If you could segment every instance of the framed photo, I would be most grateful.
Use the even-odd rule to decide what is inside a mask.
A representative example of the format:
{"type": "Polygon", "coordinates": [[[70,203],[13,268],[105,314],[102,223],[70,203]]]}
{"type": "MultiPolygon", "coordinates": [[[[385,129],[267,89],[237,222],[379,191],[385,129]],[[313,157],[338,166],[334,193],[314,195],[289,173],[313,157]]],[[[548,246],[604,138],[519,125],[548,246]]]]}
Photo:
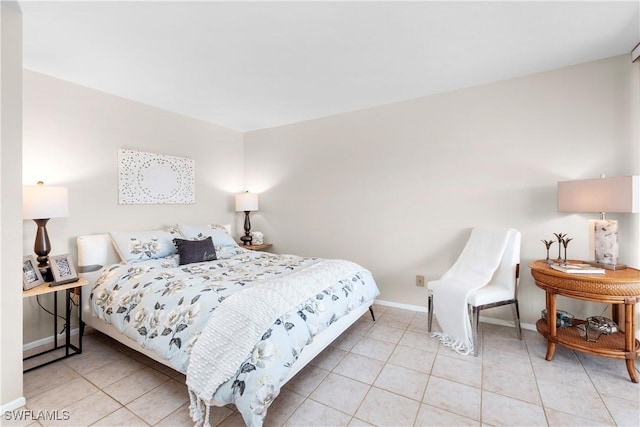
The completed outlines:
{"type": "Polygon", "coordinates": [[[31,255],[23,257],[23,289],[28,290],[33,288],[45,282],[38,268],[38,265],[35,256],[31,255]]]}
{"type": "Polygon", "coordinates": [[[69,254],[65,254],[63,255],[49,256],[49,262],[54,281],[54,285],[60,285],[72,282],[79,280],[78,279],[73,262],[69,254]]]}

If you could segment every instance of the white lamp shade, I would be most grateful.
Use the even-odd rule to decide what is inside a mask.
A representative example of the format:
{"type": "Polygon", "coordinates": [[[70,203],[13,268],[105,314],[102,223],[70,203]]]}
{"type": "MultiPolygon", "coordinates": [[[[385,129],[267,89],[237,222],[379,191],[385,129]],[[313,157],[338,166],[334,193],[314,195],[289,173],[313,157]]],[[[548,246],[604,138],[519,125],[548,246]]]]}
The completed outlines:
{"type": "Polygon", "coordinates": [[[259,207],[258,194],[246,192],[236,195],[236,211],[240,212],[241,211],[258,211],[259,207]]]}
{"type": "Polygon", "coordinates": [[[635,213],[640,212],[640,176],[626,176],[622,177],[602,178],[558,182],[558,212],[607,213],[635,213]]]}
{"type": "Polygon", "coordinates": [[[39,186],[23,186],[23,219],[47,219],[61,217],[67,217],[69,212],[68,205],[68,191],[66,187],[62,187],[38,185],[39,186]]]}

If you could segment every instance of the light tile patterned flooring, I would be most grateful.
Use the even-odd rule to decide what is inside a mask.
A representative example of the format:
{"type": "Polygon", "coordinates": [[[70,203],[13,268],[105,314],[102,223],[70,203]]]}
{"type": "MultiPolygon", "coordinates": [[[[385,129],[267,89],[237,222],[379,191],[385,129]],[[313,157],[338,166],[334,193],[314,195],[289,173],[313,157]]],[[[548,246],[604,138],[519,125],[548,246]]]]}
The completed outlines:
{"type": "MultiPolygon", "coordinates": [[[[377,322],[372,322],[368,313],[287,384],[268,412],[265,426],[481,426],[569,426],[640,425],[640,385],[631,383],[623,360],[600,358],[573,352],[558,346],[554,360],[545,362],[546,342],[537,332],[523,331],[524,341],[517,340],[514,329],[487,324],[482,325],[483,343],[479,357],[461,356],[444,347],[426,332],[427,314],[376,305],[377,322]]],[[[40,410],[68,411],[70,419],[61,421],[20,422],[3,420],[3,425],[128,426],[193,426],[188,414],[188,399],[184,376],[131,350],[98,332],[89,333],[84,337],[82,354],[24,374],[24,392],[27,399],[27,409],[36,413],[40,410]]],[[[212,410],[211,421],[213,426],[244,426],[239,414],[230,405],[212,410]]]]}

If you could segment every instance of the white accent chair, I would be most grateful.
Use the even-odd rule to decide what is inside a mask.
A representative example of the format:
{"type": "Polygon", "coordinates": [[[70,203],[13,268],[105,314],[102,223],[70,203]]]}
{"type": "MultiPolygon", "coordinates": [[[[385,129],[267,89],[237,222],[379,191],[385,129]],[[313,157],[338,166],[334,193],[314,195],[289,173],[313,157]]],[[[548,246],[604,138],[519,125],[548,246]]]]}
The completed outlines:
{"type": "MultiPolygon", "coordinates": [[[[517,295],[518,291],[521,236],[519,231],[512,229],[509,234],[507,243],[503,257],[498,267],[489,283],[471,292],[467,297],[467,301],[471,323],[474,349],[474,356],[477,356],[480,345],[479,336],[479,316],[481,310],[506,305],[512,305],[512,309],[516,331],[518,339],[522,339],[519,310],[517,295]]],[[[433,307],[433,291],[427,282],[428,298],[428,332],[432,331],[433,307]]]]}

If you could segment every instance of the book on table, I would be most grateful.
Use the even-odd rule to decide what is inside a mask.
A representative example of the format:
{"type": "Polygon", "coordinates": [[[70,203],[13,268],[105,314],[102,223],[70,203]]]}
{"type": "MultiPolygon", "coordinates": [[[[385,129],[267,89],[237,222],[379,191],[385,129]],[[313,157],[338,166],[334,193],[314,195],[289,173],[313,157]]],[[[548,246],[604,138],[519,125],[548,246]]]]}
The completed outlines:
{"type": "Polygon", "coordinates": [[[550,265],[550,267],[556,270],[572,274],[605,274],[605,269],[582,263],[571,264],[569,263],[555,263],[550,265]]]}

